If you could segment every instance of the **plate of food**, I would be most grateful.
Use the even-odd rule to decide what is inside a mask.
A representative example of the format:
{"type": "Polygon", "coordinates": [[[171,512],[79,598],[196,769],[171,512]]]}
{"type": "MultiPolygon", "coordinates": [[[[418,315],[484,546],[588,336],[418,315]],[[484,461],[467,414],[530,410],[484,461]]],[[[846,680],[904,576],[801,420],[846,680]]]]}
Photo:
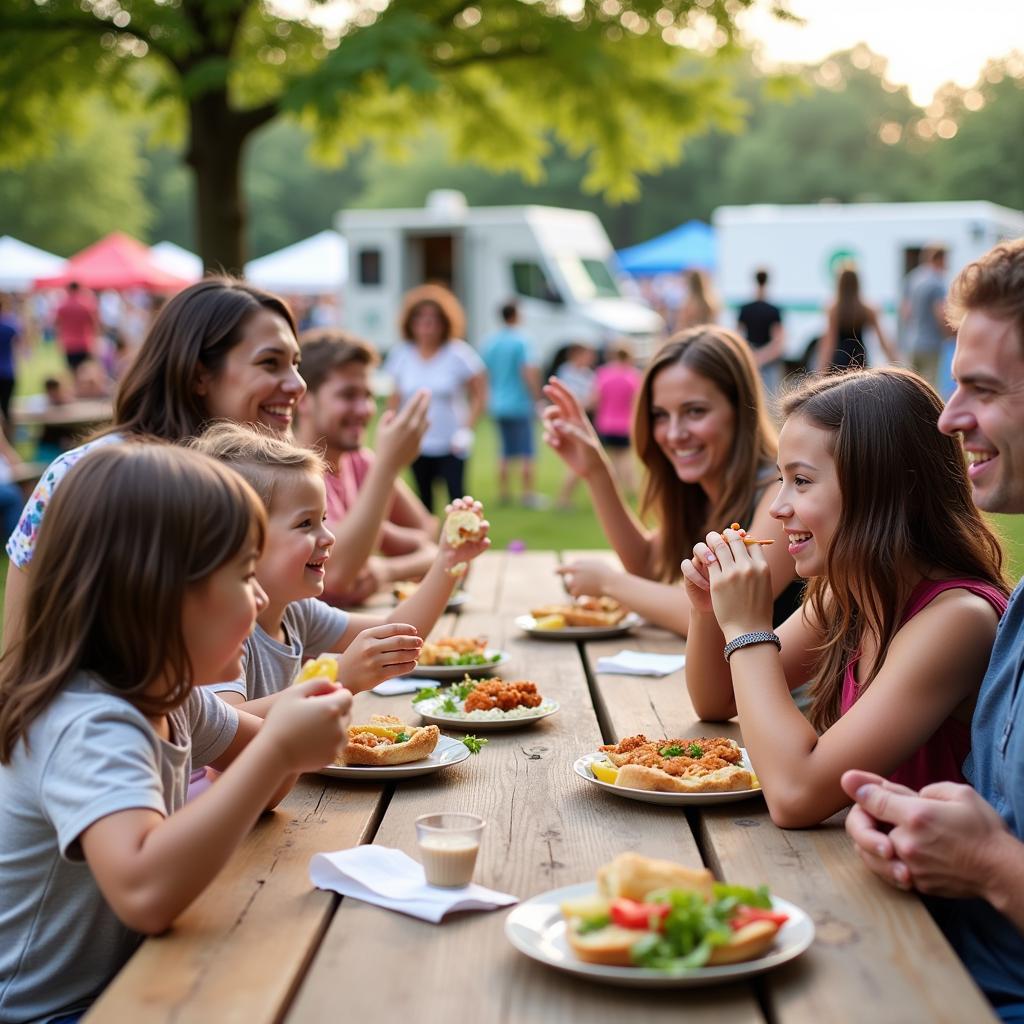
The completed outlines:
{"type": "MultiPolygon", "coordinates": [[[[397,581],[392,584],[392,591],[396,604],[400,603],[410,597],[415,593],[420,584],[413,581],[397,581]]],[[[445,609],[448,613],[460,610],[469,600],[469,595],[461,589],[456,589],[449,598],[445,609]]]]}
{"type": "Polygon", "coordinates": [[[468,745],[460,741],[441,735],[436,725],[420,726],[407,725],[398,717],[387,715],[372,715],[367,724],[350,726],[348,746],[334,763],[321,769],[320,774],[351,780],[395,780],[433,773],[466,760],[472,753],[468,745]]]}
{"type": "Polygon", "coordinates": [[[409,674],[414,677],[448,680],[462,679],[466,675],[474,677],[491,676],[511,659],[507,652],[487,647],[487,637],[443,637],[433,642],[424,642],[417,665],[409,674]]]}
{"type": "Polygon", "coordinates": [[[671,738],[652,740],[642,734],[625,738],[617,744],[602,745],[596,752],[583,755],[574,762],[573,770],[581,778],[618,796],[643,802],[665,805],[710,804],[738,801],[761,795],[762,791],[745,750],[732,740],[723,737],[671,738]]]}
{"type": "Polygon", "coordinates": [[[641,622],[639,616],[629,611],[616,601],[606,597],[580,597],[569,603],[535,606],[528,615],[520,615],[515,620],[516,626],[532,636],[545,639],[561,639],[582,640],[607,638],[625,634],[641,622]]]}
{"type": "Polygon", "coordinates": [[[546,892],[518,905],[505,920],[506,937],[521,953],[551,967],[586,978],[629,987],[678,988],[729,982],[767,971],[797,957],[809,947],[814,937],[814,923],[806,912],[790,902],[770,895],[766,887],[755,888],[715,883],[711,873],[626,852],[598,871],[598,879],[546,892]]]}
{"type": "Polygon", "coordinates": [[[413,699],[413,708],[426,722],[458,729],[498,730],[515,728],[530,724],[556,713],[559,709],[558,702],[541,697],[533,681],[508,681],[496,678],[475,680],[466,676],[464,680],[445,689],[421,690],[413,699]]]}

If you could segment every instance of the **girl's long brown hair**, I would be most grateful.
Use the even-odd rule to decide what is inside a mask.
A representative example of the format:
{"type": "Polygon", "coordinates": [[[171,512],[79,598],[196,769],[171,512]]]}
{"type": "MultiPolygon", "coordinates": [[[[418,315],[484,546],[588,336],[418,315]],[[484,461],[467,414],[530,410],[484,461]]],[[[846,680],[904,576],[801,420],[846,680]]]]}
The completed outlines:
{"type": "Polygon", "coordinates": [[[972,577],[1009,593],[1001,571],[1003,551],[973,502],[960,442],[939,432],[937,425],[943,406],[938,394],[915,373],[896,368],[847,372],[814,380],[787,398],[783,406],[787,416],[800,416],[830,434],[830,450],[836,466],[842,502],[838,523],[825,555],[824,574],[809,582],[806,599],[825,632],[814,676],[810,721],[821,732],[839,719],[844,671],[867,635],[873,637],[879,650],[863,689],[876,677],[898,628],[911,591],[908,572],[918,572],[931,579],[972,577]]]}
{"type": "Polygon", "coordinates": [[[869,315],[870,311],[861,298],[860,293],[859,276],[856,270],[851,266],[844,266],[838,275],[836,289],[836,315],[840,328],[860,327],[869,315]]]}
{"type": "Polygon", "coordinates": [[[71,470],[54,495],[40,531],[26,598],[24,638],[0,659],[0,763],[9,763],[19,739],[27,742],[31,724],[77,672],[92,672],[100,683],[147,714],[162,714],[180,705],[190,692],[192,672],[182,625],[182,605],[189,587],[202,581],[236,555],[254,535],[261,546],[266,520],[261,501],[240,476],[206,456],[149,439],[144,443],[124,443],[91,451],[71,470]],[[147,688],[166,680],[170,685],[163,697],[146,694],[147,688]]]}
{"type": "Polygon", "coordinates": [[[654,511],[660,530],[659,562],[654,568],[657,579],[671,583],[680,577],[679,563],[711,529],[720,529],[734,521],[746,521],[754,504],[760,470],[775,463],[778,437],[769,416],[760,379],[747,343],[734,332],[712,325],[701,325],[676,334],[657,352],[644,374],[634,414],[634,439],[636,450],[647,471],[641,505],[641,515],[654,511]],[[720,497],[713,505],[699,485],[683,483],[654,438],[652,410],[653,382],[664,369],[680,364],[710,381],[729,400],[734,412],[734,435],[720,497]]]}
{"type": "Polygon", "coordinates": [[[162,307],[119,387],[111,426],[105,432],[147,435],[175,442],[199,434],[208,415],[203,399],[195,391],[196,377],[202,368],[216,375],[221,369],[229,351],[241,341],[249,320],[263,309],[283,318],[295,335],[296,325],[288,305],[280,298],[229,276],[210,276],[176,294],[162,307]]]}

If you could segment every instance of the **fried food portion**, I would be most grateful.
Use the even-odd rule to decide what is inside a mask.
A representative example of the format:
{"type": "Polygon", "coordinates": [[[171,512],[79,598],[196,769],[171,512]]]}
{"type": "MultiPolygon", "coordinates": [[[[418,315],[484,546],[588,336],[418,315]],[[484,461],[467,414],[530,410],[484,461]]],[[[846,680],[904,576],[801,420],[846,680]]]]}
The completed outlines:
{"type": "Polygon", "coordinates": [[[747,536],[745,529],[741,528],[738,523],[732,523],[729,528],[739,532],[742,536],[742,540],[746,546],[766,546],[774,543],[774,539],[758,539],[747,536]]]}
{"type": "Polygon", "coordinates": [[[377,766],[402,764],[421,759],[433,751],[440,737],[439,729],[433,725],[422,727],[406,725],[398,717],[387,715],[372,715],[368,724],[352,726],[349,731],[347,748],[336,758],[334,763],[343,766],[362,765],[377,766]]]}
{"type": "Polygon", "coordinates": [[[497,709],[507,711],[520,707],[534,708],[540,706],[542,698],[533,682],[521,680],[512,681],[494,678],[479,681],[465,699],[463,709],[467,712],[497,709]]]}
{"type": "Polygon", "coordinates": [[[724,737],[674,738],[652,741],[642,734],[625,738],[617,744],[602,745],[599,749],[619,771],[615,784],[623,787],[659,791],[700,792],[732,791],[754,787],[752,773],[742,763],[742,753],[736,742],[724,737]]]}
{"type": "Polygon", "coordinates": [[[610,597],[602,597],[580,596],[572,604],[549,605],[541,606],[531,609],[531,614],[537,621],[553,617],[562,618],[567,626],[582,627],[607,627],[616,625],[627,615],[627,609],[610,597]]]}
{"type": "Polygon", "coordinates": [[[423,643],[418,663],[422,666],[430,666],[446,664],[447,659],[467,654],[486,654],[487,637],[443,637],[434,642],[423,643]]]}

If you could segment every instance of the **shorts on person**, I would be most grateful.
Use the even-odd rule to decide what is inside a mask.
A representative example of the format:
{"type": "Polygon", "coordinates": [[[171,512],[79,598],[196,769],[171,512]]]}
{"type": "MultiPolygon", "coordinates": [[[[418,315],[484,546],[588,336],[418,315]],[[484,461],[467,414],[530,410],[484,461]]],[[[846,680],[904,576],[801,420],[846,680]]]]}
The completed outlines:
{"type": "Polygon", "coordinates": [[[506,459],[523,457],[528,458],[534,455],[534,443],[533,422],[530,416],[522,417],[498,417],[497,422],[500,434],[502,458],[506,459]]]}

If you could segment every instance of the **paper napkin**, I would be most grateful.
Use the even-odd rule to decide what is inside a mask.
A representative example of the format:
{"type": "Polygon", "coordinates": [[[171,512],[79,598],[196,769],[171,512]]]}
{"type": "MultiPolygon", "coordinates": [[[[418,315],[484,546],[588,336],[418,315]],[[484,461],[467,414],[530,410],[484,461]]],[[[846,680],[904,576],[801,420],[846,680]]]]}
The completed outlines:
{"type": "Polygon", "coordinates": [[[309,870],[311,882],[318,887],[438,924],[449,912],[469,910],[489,910],[517,903],[516,897],[473,884],[460,889],[448,889],[431,886],[426,883],[422,866],[400,850],[373,845],[361,845],[350,849],[312,855],[309,870]]]}
{"type": "Polygon", "coordinates": [[[671,655],[623,650],[612,657],[599,658],[597,665],[597,673],[635,675],[664,676],[683,668],[686,660],[684,655],[671,655]]]}
{"type": "Polygon", "coordinates": [[[405,676],[386,680],[372,689],[371,692],[381,696],[389,696],[413,693],[421,689],[440,686],[441,682],[437,680],[405,676]]]}

